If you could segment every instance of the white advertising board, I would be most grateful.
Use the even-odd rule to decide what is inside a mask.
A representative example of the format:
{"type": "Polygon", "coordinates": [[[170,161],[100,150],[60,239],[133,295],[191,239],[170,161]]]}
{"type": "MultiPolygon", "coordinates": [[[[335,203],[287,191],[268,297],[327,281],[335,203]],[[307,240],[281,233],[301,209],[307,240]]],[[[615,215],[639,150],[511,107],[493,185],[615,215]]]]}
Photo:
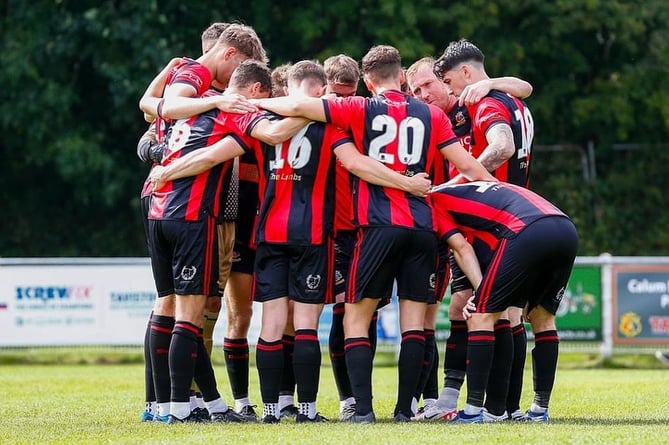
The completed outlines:
{"type": "MultiPolygon", "coordinates": [[[[91,345],[142,345],[147,323],[155,298],[154,282],[148,258],[79,258],[13,259],[0,259],[0,347],[91,345]]],[[[393,341],[397,339],[396,304],[392,304],[381,310],[379,340],[393,341]]],[[[323,311],[319,328],[320,342],[327,345],[332,316],[330,304],[323,311]]],[[[260,332],[261,304],[254,303],[254,312],[248,337],[251,344],[256,344],[260,332]]],[[[223,344],[226,320],[224,304],[214,334],[214,344],[218,347],[223,344]]]]}

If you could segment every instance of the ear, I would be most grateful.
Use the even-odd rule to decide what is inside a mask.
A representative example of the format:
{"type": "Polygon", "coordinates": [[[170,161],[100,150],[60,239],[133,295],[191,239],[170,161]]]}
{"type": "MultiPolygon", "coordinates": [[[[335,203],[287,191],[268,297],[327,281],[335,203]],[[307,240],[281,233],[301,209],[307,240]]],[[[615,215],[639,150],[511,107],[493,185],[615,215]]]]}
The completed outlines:
{"type": "Polygon", "coordinates": [[[404,69],[400,70],[400,77],[399,75],[400,84],[404,84],[407,83],[406,78],[406,73],[404,69]]]}
{"type": "Polygon", "coordinates": [[[463,78],[469,82],[472,79],[473,69],[470,65],[464,64],[461,66],[463,78]]]}
{"type": "Polygon", "coordinates": [[[363,81],[367,89],[373,94],[375,94],[375,89],[373,84],[368,80],[367,76],[363,76],[363,81]]]}
{"type": "Polygon", "coordinates": [[[224,54],[224,60],[227,61],[233,58],[238,52],[236,48],[233,47],[229,47],[225,49],[224,54]]]}

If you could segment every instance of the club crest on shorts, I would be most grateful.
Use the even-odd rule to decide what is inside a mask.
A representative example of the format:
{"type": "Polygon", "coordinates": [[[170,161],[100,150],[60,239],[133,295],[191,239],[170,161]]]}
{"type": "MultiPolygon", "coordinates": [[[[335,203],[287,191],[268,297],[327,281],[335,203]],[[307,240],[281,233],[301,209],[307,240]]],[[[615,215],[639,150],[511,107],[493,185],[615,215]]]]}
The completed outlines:
{"type": "Polygon", "coordinates": [[[566,288],[564,287],[563,287],[556,293],[555,300],[558,304],[559,303],[561,302],[564,296],[566,288]]]}
{"type": "Polygon", "coordinates": [[[188,281],[192,280],[195,276],[197,272],[197,268],[194,266],[184,266],[182,269],[181,274],[181,278],[187,281],[188,281]]]}
{"type": "Polygon", "coordinates": [[[311,274],[307,276],[306,281],[306,285],[308,289],[313,290],[317,289],[320,285],[321,277],[320,275],[313,275],[311,274]]]}
{"type": "Polygon", "coordinates": [[[436,286],[436,274],[434,273],[432,273],[429,278],[429,287],[430,289],[434,289],[436,286]]]}

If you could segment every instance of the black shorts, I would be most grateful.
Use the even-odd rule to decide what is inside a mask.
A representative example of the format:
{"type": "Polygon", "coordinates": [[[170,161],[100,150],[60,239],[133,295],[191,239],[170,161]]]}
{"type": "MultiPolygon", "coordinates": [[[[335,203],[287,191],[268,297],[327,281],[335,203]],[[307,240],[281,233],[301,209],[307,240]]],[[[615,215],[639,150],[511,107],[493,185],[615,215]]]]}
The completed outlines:
{"type": "Polygon", "coordinates": [[[263,302],[278,298],[285,297],[298,302],[316,304],[331,303],[333,299],[332,286],[334,267],[333,249],[331,243],[313,246],[296,246],[262,243],[258,247],[256,253],[255,272],[254,301],[263,302]]]}
{"type": "Polygon", "coordinates": [[[364,298],[391,298],[393,283],[397,279],[397,294],[400,299],[407,299],[419,302],[428,302],[434,296],[435,272],[435,265],[437,254],[437,236],[432,232],[399,227],[364,227],[358,231],[358,236],[348,277],[346,301],[351,304],[364,298]]]}
{"type": "Polygon", "coordinates": [[[430,304],[439,303],[442,301],[445,295],[449,280],[450,274],[450,269],[449,258],[450,250],[445,242],[440,242],[438,245],[438,253],[436,263],[435,274],[434,295],[429,301],[430,304]]]}
{"type": "Polygon", "coordinates": [[[556,313],[569,279],[577,251],[578,243],[578,235],[572,222],[568,218],[560,216],[549,216],[536,221],[528,226],[513,238],[501,240],[489,266],[484,273],[482,281],[475,298],[476,311],[482,313],[493,313],[500,312],[511,306],[523,307],[527,302],[529,310],[540,305],[552,314],[556,313]]]}
{"type": "Polygon", "coordinates": [[[356,239],[356,230],[341,230],[336,233],[334,244],[335,253],[334,292],[335,296],[340,294],[346,291],[346,278],[347,278],[351,262],[356,239]]]}
{"type": "Polygon", "coordinates": [[[165,220],[148,220],[149,250],[154,279],[159,297],[175,294],[180,295],[216,295],[218,291],[218,278],[219,272],[217,227],[215,218],[209,217],[203,220],[192,222],[165,220]]]}
{"type": "Polygon", "coordinates": [[[239,194],[240,200],[239,205],[238,216],[235,227],[235,243],[233,255],[231,271],[253,275],[256,251],[253,245],[253,235],[256,223],[258,203],[258,184],[246,181],[240,181],[239,186],[239,194]]]}

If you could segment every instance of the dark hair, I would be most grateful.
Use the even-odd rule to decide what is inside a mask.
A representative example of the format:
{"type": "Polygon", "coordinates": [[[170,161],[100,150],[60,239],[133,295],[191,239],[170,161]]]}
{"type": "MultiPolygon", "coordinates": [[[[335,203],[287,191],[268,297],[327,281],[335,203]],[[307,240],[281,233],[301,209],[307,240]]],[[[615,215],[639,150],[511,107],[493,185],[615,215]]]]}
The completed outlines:
{"type": "Polygon", "coordinates": [[[230,79],[230,86],[237,88],[243,88],[257,82],[261,84],[260,91],[271,91],[272,86],[271,79],[271,70],[263,63],[256,60],[248,59],[250,60],[243,61],[234,71],[230,79]]]}
{"type": "Polygon", "coordinates": [[[476,62],[483,65],[484,61],[484,54],[480,49],[466,39],[461,39],[457,41],[450,42],[444,52],[436,61],[433,69],[435,74],[439,79],[443,79],[443,74],[455,68],[461,64],[467,62],[476,62]]]}
{"type": "Polygon", "coordinates": [[[362,59],[362,73],[376,79],[389,79],[397,77],[402,69],[400,51],[394,47],[387,45],[373,46],[362,59]]]}

